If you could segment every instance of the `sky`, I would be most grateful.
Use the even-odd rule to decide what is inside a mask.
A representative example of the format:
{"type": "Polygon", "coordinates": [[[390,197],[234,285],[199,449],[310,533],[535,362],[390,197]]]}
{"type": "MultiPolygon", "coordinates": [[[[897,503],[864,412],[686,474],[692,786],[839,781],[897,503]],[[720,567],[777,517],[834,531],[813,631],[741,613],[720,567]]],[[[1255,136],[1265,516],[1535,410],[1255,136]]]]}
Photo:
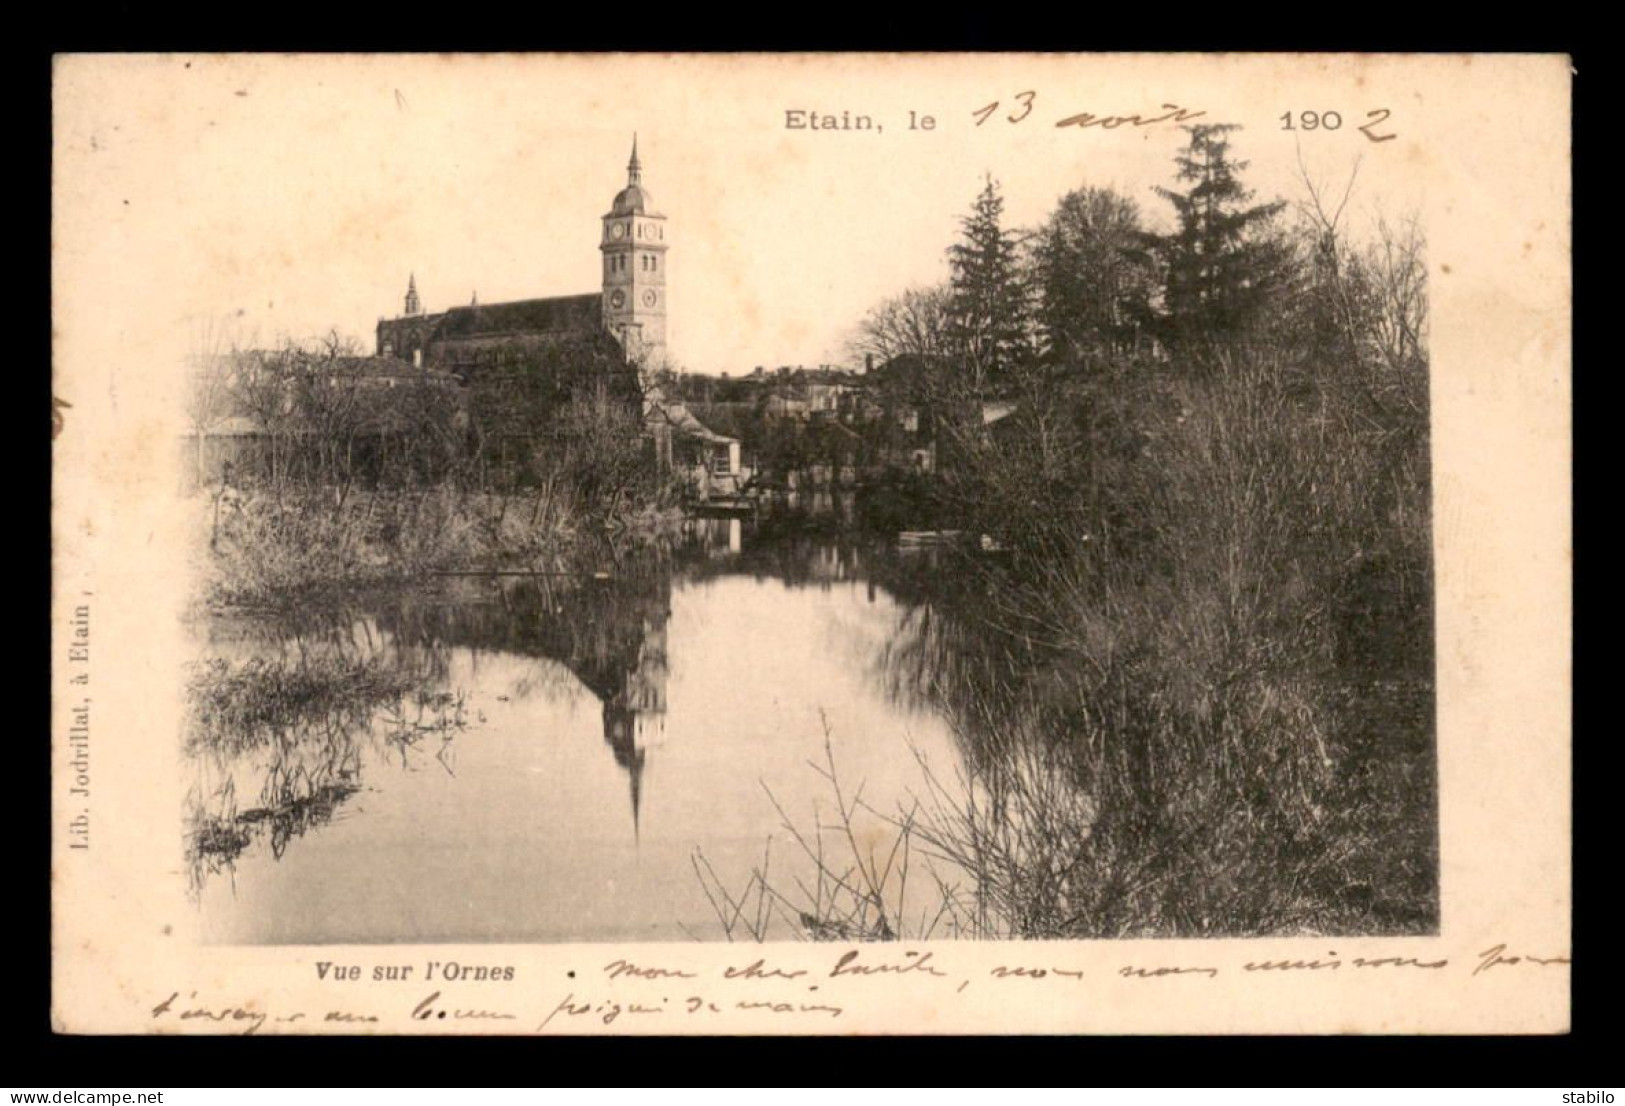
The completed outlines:
{"type": "Polygon", "coordinates": [[[1165,222],[1170,208],[1151,189],[1172,183],[1172,159],[1185,137],[1173,124],[1105,129],[1054,126],[1074,113],[1163,115],[1166,103],[1245,125],[1234,141],[1259,200],[1298,196],[1298,152],[1317,179],[1342,181],[1361,158],[1350,215],[1358,228],[1380,207],[1396,210],[1424,200],[1384,179],[1383,160],[1400,156],[1404,141],[1375,145],[1357,133],[1369,100],[1345,67],[1305,102],[1344,107],[1339,133],[1287,132],[1257,91],[1268,70],[1222,57],[1155,58],[802,56],[717,58],[671,57],[188,56],[139,57],[74,73],[83,94],[58,107],[58,138],[97,170],[72,182],[98,223],[99,251],[140,261],[107,278],[140,327],[171,336],[227,333],[250,345],[338,330],[371,347],[377,318],[399,313],[410,273],[429,312],[463,304],[598,291],[600,218],[624,183],[632,135],[637,133],[646,187],[668,220],[669,344],[676,365],[689,371],[740,374],[760,365],[840,363],[862,314],[890,294],[947,279],[946,252],[987,173],[1001,182],[1009,226],[1036,226],[1069,188],[1113,186],[1141,203],[1149,223],[1165,222]],[[787,129],[789,111],[870,116],[876,131],[787,129]]]}

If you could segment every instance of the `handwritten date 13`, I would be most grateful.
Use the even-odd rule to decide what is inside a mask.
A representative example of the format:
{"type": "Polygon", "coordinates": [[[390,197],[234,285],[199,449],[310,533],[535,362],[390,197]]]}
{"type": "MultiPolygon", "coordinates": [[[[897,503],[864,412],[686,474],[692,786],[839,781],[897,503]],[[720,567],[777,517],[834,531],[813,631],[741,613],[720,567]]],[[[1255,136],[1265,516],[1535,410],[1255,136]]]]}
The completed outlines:
{"type": "MultiPolygon", "coordinates": [[[[1144,127],[1162,123],[1176,123],[1206,115],[1206,111],[1195,111],[1165,102],[1158,112],[1119,115],[1082,112],[1059,119],[1053,125],[1058,128],[1073,127],[1083,128],[1098,127],[1109,130],[1122,126],[1144,127]]],[[[1037,90],[1024,90],[1012,96],[1011,110],[1001,116],[1005,123],[1014,125],[1023,123],[1034,112],[1038,97],[1037,90]]],[[[972,112],[977,127],[984,125],[998,113],[1003,105],[1001,101],[995,100],[972,112]]]]}

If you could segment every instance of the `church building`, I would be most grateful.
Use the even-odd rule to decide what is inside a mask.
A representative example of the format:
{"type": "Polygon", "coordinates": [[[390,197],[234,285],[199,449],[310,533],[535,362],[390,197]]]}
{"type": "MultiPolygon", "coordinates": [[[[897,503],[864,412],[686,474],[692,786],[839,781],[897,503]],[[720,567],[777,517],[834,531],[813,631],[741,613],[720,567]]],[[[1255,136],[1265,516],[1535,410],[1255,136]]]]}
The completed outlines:
{"type": "Polygon", "coordinates": [[[467,382],[485,366],[514,365],[574,341],[597,347],[612,340],[623,359],[649,371],[664,367],[666,360],[666,219],[653,208],[652,199],[642,183],[642,170],[634,137],[626,187],[616,195],[609,211],[601,217],[601,290],[588,294],[483,304],[476,301],[438,313],[425,313],[413,274],[409,279],[402,316],[378,320],[376,354],[455,374],[467,382]]]}

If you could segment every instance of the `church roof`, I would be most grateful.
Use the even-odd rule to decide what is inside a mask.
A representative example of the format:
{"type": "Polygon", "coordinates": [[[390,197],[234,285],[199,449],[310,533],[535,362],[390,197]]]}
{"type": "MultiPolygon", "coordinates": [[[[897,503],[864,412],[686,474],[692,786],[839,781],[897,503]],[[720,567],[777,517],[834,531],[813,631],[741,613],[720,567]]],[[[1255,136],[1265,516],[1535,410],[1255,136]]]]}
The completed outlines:
{"type": "Polygon", "coordinates": [[[703,424],[682,401],[668,399],[657,386],[649,389],[645,394],[646,421],[651,422],[663,418],[679,435],[716,444],[726,444],[740,440],[724,434],[719,434],[703,424]]]}
{"type": "Polygon", "coordinates": [[[602,299],[599,293],[525,300],[503,303],[470,305],[447,310],[437,333],[447,338],[520,333],[534,334],[600,330],[602,326],[602,299]]]}

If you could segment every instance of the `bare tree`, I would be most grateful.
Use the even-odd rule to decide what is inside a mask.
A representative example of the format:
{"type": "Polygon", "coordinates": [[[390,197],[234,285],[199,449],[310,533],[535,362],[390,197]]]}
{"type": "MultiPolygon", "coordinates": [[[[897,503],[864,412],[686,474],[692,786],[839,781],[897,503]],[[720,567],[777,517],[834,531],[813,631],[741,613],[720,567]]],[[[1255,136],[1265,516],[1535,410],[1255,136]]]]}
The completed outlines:
{"type": "Polygon", "coordinates": [[[1425,237],[1416,213],[1412,211],[1395,222],[1379,216],[1376,240],[1367,251],[1367,266],[1375,286],[1377,309],[1375,313],[1374,338],[1378,352],[1392,372],[1412,373],[1419,367],[1425,368],[1427,359],[1428,303],[1425,260],[1425,237]]]}
{"type": "Polygon", "coordinates": [[[363,392],[366,385],[360,349],[356,341],[331,330],[310,344],[291,346],[286,352],[286,366],[293,391],[294,413],[305,442],[299,452],[311,479],[331,484],[336,508],[341,508],[354,482],[354,445],[369,415],[363,392]]]}
{"type": "Polygon", "coordinates": [[[237,344],[228,326],[211,318],[203,322],[195,332],[188,360],[188,383],[185,399],[188,424],[194,443],[194,479],[200,488],[205,481],[205,445],[208,435],[221,421],[232,414],[232,393],[237,344]]]}
{"type": "Polygon", "coordinates": [[[431,481],[446,479],[465,492],[474,478],[476,462],[469,440],[469,421],[454,378],[425,370],[402,382],[381,399],[382,422],[398,452],[394,465],[385,453],[377,458],[379,480],[402,479],[431,481]]]}
{"type": "Polygon", "coordinates": [[[1358,259],[1350,256],[1339,227],[1357,181],[1360,163],[1356,157],[1340,197],[1334,200],[1328,187],[1313,178],[1303,160],[1300,148],[1297,161],[1299,177],[1304,189],[1304,198],[1297,202],[1297,209],[1309,232],[1311,247],[1308,268],[1320,286],[1322,298],[1334,320],[1346,352],[1357,369],[1363,364],[1363,321],[1360,300],[1364,298],[1358,259]]]}
{"type": "Polygon", "coordinates": [[[252,422],[258,434],[263,437],[267,450],[265,477],[273,493],[279,496],[284,473],[281,443],[292,425],[294,414],[292,383],[287,367],[289,359],[288,350],[266,352],[256,351],[238,351],[233,355],[231,394],[233,409],[252,422]]]}
{"type": "Polygon", "coordinates": [[[902,356],[912,356],[925,360],[935,359],[946,354],[950,324],[951,290],[946,284],[910,289],[879,304],[866,315],[848,346],[857,361],[872,358],[877,365],[902,356]]]}

